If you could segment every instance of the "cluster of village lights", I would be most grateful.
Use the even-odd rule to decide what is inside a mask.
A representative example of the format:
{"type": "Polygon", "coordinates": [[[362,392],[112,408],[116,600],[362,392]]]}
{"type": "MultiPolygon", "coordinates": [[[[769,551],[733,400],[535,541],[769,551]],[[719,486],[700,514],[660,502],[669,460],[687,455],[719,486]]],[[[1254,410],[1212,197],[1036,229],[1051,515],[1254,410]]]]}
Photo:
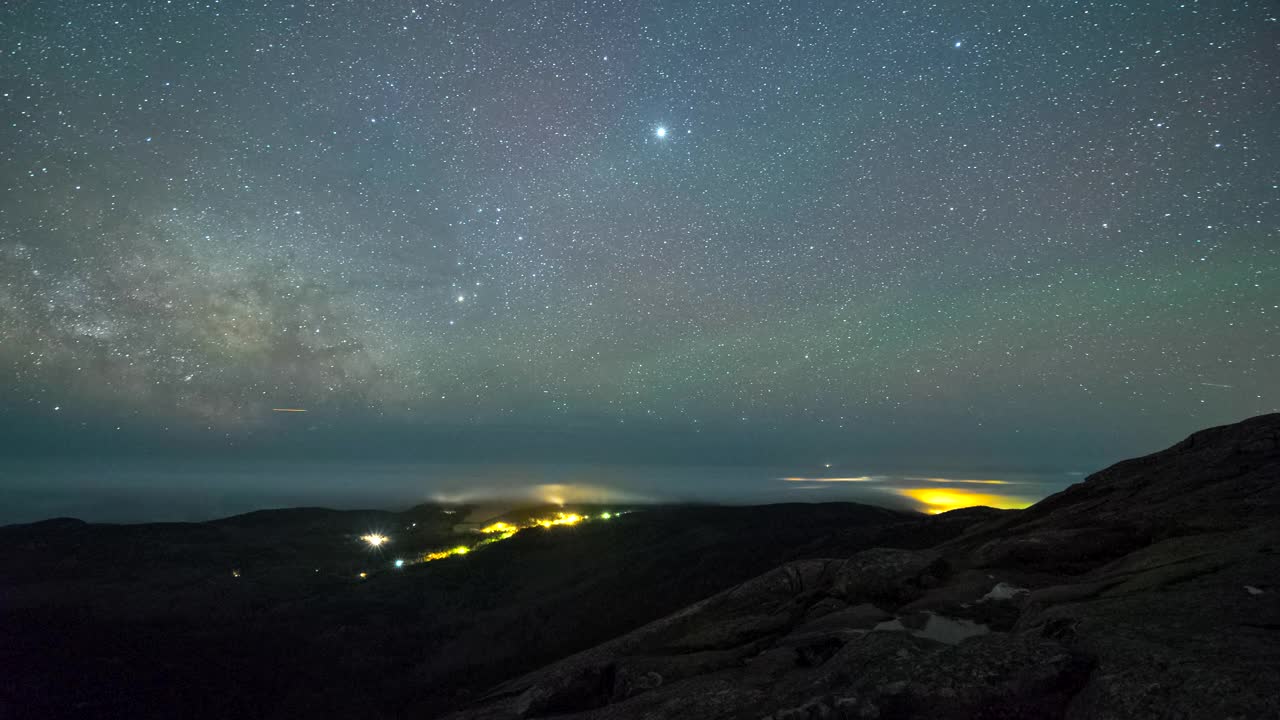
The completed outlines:
{"type": "MultiPolygon", "coordinates": [[[[456,556],[465,555],[480,547],[510,538],[522,530],[535,527],[550,528],[561,526],[572,526],[590,520],[609,520],[624,513],[603,512],[595,516],[583,514],[558,512],[554,516],[530,519],[519,524],[497,521],[475,531],[486,537],[473,545],[460,545],[424,554],[421,558],[409,561],[402,558],[394,560],[393,566],[399,570],[409,563],[430,562],[456,556]]],[[[387,535],[377,533],[362,535],[360,539],[372,549],[380,549],[391,541],[387,535]]],[[[362,572],[358,575],[362,580],[368,577],[368,572],[362,572]]]]}

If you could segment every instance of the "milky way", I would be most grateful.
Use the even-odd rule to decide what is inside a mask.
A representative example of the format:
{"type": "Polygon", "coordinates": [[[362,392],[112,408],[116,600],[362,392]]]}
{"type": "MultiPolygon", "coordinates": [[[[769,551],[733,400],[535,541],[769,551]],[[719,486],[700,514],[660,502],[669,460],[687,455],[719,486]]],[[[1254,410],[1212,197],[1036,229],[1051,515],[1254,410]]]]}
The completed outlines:
{"type": "Polygon", "coordinates": [[[463,458],[774,463],[805,473],[822,462],[991,463],[1068,468],[1148,450],[1197,428],[1277,409],[1280,379],[1277,207],[1277,7],[1269,2],[836,3],[832,2],[108,2],[10,1],[0,12],[0,418],[7,452],[335,452],[463,458]]]}

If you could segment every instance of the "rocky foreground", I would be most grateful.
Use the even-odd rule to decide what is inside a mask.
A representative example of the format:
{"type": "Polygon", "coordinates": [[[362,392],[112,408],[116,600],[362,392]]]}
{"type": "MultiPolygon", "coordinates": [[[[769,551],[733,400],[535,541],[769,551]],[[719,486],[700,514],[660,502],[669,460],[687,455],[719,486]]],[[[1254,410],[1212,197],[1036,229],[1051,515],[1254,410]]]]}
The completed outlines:
{"type": "Polygon", "coordinates": [[[448,717],[493,720],[548,717],[602,720],[656,718],[785,720],[851,718],[1280,718],[1280,573],[1280,413],[1197,433],[1165,451],[1114,465],[1031,508],[980,521],[962,535],[930,550],[871,549],[844,559],[803,560],[783,566],[604,644],[497,687],[467,709],[448,717]]]}

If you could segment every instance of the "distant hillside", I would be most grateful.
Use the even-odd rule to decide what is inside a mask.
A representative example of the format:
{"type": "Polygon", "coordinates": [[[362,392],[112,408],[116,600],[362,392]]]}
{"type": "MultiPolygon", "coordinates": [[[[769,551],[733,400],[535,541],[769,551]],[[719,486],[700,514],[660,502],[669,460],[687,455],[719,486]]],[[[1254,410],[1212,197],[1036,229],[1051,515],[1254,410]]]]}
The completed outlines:
{"type": "MultiPolygon", "coordinates": [[[[392,560],[477,537],[463,528],[469,509],[425,505],[403,513],[306,508],[257,512],[205,523],[101,525],[66,519],[0,529],[0,704],[0,717],[391,717],[440,712],[470,701],[483,688],[620,634],[793,559],[852,553],[871,546],[924,547],[952,537],[994,511],[931,517],[855,504],[799,504],[756,507],[653,506],[604,522],[526,531],[469,555],[394,569],[392,560]],[[375,530],[389,535],[388,545],[374,550],[359,537],[375,530]]],[[[516,510],[507,517],[515,520],[536,511],[516,510]]]]}

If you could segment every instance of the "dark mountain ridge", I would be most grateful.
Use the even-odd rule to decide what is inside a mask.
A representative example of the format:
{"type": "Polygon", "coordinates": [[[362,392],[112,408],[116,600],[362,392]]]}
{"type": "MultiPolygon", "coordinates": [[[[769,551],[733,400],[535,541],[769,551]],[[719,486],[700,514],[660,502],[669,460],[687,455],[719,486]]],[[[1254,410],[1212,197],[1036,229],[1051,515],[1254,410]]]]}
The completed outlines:
{"type": "Polygon", "coordinates": [[[1196,433],[1165,451],[1114,465],[1024,511],[1002,513],[929,550],[869,549],[846,558],[795,561],[604,644],[497,687],[473,706],[450,717],[492,720],[551,717],[580,720],[763,718],[778,720],[849,718],[1280,718],[1280,605],[1274,580],[1280,572],[1280,417],[1272,414],[1196,433]]]}
{"type": "Polygon", "coordinates": [[[402,512],[302,508],[254,512],[204,523],[103,525],[62,518],[0,530],[0,717],[291,717],[616,718],[1036,718],[1277,717],[1278,605],[1280,414],[1200,432],[1160,453],[1116,464],[1022,512],[972,508],[931,516],[847,503],[745,507],[650,506],[604,521],[526,531],[469,555],[395,569],[392,560],[477,537],[482,522],[533,517],[547,508],[519,508],[501,516],[474,508],[421,505],[402,512]],[[387,533],[388,544],[372,549],[360,536],[387,533]]]}
{"type": "MultiPolygon", "coordinates": [[[[933,518],[855,503],[747,507],[649,506],[609,520],[551,529],[533,528],[463,557],[394,569],[393,560],[478,539],[470,507],[422,505],[401,513],[303,508],[255,512],[203,523],[108,525],[66,520],[0,528],[0,667],[0,717],[128,716],[133,717],[267,717],[328,716],[399,717],[456,706],[490,685],[609,639],[791,559],[849,553],[879,544],[921,548],[956,535],[976,519],[933,518]],[[388,535],[386,546],[372,549],[359,538],[374,531],[388,535]]],[[[503,516],[515,522],[539,509],[518,508],[503,516]]],[[[475,512],[488,523],[489,511],[475,512]]]]}

